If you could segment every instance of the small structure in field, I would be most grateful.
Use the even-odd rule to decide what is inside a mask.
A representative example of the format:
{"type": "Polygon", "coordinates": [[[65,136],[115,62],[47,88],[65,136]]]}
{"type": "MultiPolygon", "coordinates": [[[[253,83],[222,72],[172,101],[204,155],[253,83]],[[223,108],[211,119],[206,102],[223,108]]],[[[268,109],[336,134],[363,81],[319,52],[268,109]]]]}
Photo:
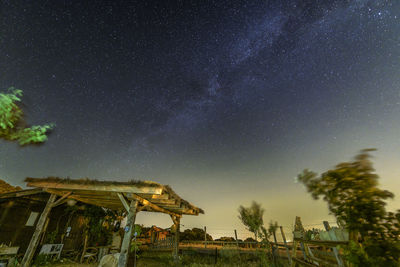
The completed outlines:
{"type": "Polygon", "coordinates": [[[171,235],[171,231],[169,230],[163,229],[154,225],[146,232],[142,234],[147,243],[154,243],[160,240],[161,240],[165,239],[171,235]]]}
{"type": "Polygon", "coordinates": [[[75,180],[50,177],[48,178],[26,178],[27,186],[35,188],[30,190],[25,190],[14,192],[15,197],[35,195],[44,192],[49,194],[47,203],[40,215],[33,233],[28,247],[22,261],[22,266],[29,266],[39,243],[51,210],[55,207],[61,204],[72,200],[113,210],[124,210],[127,215],[127,222],[121,248],[118,266],[126,266],[134,227],[135,218],[137,213],[143,211],[164,213],[170,215],[174,225],[175,240],[174,245],[174,256],[178,253],[180,218],[184,215],[198,215],[205,212],[203,210],[191,204],[180,197],[167,185],[162,185],[158,183],[147,181],[135,181],[125,182],[103,181],[85,179],[75,180]]]}

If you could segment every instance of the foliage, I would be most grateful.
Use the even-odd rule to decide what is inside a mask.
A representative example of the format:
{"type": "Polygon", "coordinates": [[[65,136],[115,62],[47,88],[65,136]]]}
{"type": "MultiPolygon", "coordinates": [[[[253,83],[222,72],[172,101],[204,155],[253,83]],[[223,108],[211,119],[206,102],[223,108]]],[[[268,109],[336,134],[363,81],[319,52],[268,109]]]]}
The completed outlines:
{"type": "Polygon", "coordinates": [[[236,238],[230,237],[223,236],[225,237],[221,237],[215,240],[216,241],[222,241],[229,242],[233,242],[237,241],[234,239],[236,238]]]}
{"type": "Polygon", "coordinates": [[[246,242],[256,242],[256,240],[254,238],[250,237],[247,238],[243,241],[246,242]]]}
{"type": "Polygon", "coordinates": [[[33,266],[44,266],[50,263],[51,261],[51,257],[49,257],[49,255],[42,254],[38,254],[35,258],[33,264],[33,266]]]}
{"type": "Polygon", "coordinates": [[[279,227],[277,222],[275,220],[275,223],[271,220],[269,224],[268,232],[269,236],[270,236],[275,234],[276,236],[276,232],[279,227]]]}
{"type": "Polygon", "coordinates": [[[89,235],[90,239],[89,238],[90,243],[99,242],[97,241],[102,241],[107,244],[110,244],[112,240],[112,231],[113,229],[112,224],[116,217],[114,213],[109,210],[96,206],[91,205],[87,205],[84,210],[83,215],[87,220],[87,225],[86,230],[89,235]]]}
{"type": "MultiPolygon", "coordinates": [[[[204,239],[204,233],[205,235],[204,229],[198,228],[193,228],[191,229],[187,229],[183,231],[185,232],[180,232],[180,236],[179,238],[180,240],[197,241],[203,241],[204,239]]],[[[207,234],[206,233],[206,237],[207,241],[212,241],[213,239],[211,235],[207,234]]]]}
{"type": "Polygon", "coordinates": [[[247,208],[242,206],[239,207],[238,212],[239,210],[239,215],[238,217],[247,228],[250,232],[254,233],[256,241],[258,236],[261,234],[262,230],[263,222],[263,215],[265,211],[261,206],[261,204],[256,203],[258,202],[253,201],[251,206],[247,208]]]}
{"type": "Polygon", "coordinates": [[[54,230],[56,231],[53,231],[47,234],[46,238],[46,242],[50,244],[54,244],[58,233],[58,231],[54,230]]]}
{"type": "Polygon", "coordinates": [[[22,90],[13,87],[9,88],[7,93],[0,93],[0,138],[10,141],[17,141],[21,146],[30,144],[46,142],[47,138],[47,134],[50,130],[54,128],[54,124],[51,124],[40,126],[37,125],[29,127],[25,127],[25,123],[23,117],[23,111],[16,103],[21,101],[20,97],[22,96],[22,90]]]}
{"type": "MultiPolygon", "coordinates": [[[[140,251],[140,247],[142,244],[141,242],[137,241],[137,237],[139,237],[141,235],[142,231],[142,227],[143,226],[135,224],[137,225],[134,225],[134,232],[132,233],[136,233],[136,236],[133,237],[131,241],[131,252],[139,253],[138,252],[140,251]]],[[[136,255],[138,258],[137,254],[136,255]]]]}
{"type": "Polygon", "coordinates": [[[374,172],[369,152],[375,149],[367,149],[360,152],[353,161],[338,164],[335,168],[324,173],[319,177],[313,172],[306,170],[298,176],[298,180],[302,182],[315,199],[322,197],[328,204],[330,212],[334,214],[339,222],[345,226],[349,231],[352,242],[346,249],[347,260],[352,263],[364,266],[398,266],[400,255],[399,241],[400,227],[400,210],[397,213],[387,212],[385,208],[386,203],[384,200],[395,197],[392,193],[378,188],[378,175],[374,172]],[[362,242],[362,247],[358,243],[359,235],[362,242]]]}
{"type": "Polygon", "coordinates": [[[323,231],[322,230],[314,228],[310,229],[309,229],[305,231],[304,239],[305,238],[307,240],[317,240],[321,239],[319,237],[319,233],[323,231]]]}

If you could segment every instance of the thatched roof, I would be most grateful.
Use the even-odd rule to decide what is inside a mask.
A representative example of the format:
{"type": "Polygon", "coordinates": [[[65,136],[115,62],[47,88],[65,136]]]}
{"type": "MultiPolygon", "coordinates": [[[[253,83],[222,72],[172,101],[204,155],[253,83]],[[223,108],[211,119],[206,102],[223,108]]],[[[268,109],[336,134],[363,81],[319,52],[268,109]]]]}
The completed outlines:
{"type": "Polygon", "coordinates": [[[119,209],[122,207],[120,198],[122,193],[127,200],[139,200],[141,210],[145,211],[162,212],[172,215],[197,215],[205,212],[201,209],[196,207],[176,194],[170,186],[150,181],[143,181],[133,180],[124,182],[112,181],[104,181],[94,180],[86,178],[82,179],[75,179],[54,177],[40,178],[33,178],[29,177],[25,179],[28,187],[42,188],[44,191],[62,196],[69,195],[65,198],[71,198],[89,204],[96,205],[112,209],[119,209]]]}
{"type": "Polygon", "coordinates": [[[3,193],[12,192],[21,190],[23,189],[17,186],[15,187],[0,179],[0,194],[3,193]]]}
{"type": "Polygon", "coordinates": [[[76,179],[66,178],[55,177],[49,176],[51,177],[43,178],[35,178],[27,177],[24,181],[28,183],[30,182],[34,182],[38,181],[38,179],[43,182],[57,183],[64,184],[71,184],[92,185],[131,185],[139,187],[161,187],[162,185],[158,183],[151,181],[132,180],[119,182],[120,181],[113,181],[101,180],[85,178],[76,179]]]}

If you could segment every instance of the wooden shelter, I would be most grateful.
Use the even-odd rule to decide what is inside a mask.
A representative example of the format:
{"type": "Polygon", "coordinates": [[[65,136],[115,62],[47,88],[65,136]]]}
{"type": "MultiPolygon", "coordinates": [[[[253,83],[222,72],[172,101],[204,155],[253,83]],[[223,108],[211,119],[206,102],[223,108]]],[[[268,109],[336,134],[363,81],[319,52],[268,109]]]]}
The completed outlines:
{"type": "Polygon", "coordinates": [[[51,177],[47,178],[26,178],[27,186],[35,188],[31,190],[24,190],[24,194],[36,194],[39,192],[46,192],[51,194],[44,209],[41,214],[29,245],[22,262],[22,266],[29,266],[39,241],[40,234],[42,233],[46,219],[53,207],[72,199],[85,203],[115,210],[125,209],[127,213],[127,223],[121,249],[118,266],[126,266],[135,218],[137,213],[141,211],[156,212],[160,212],[170,215],[174,223],[175,235],[174,255],[177,256],[179,240],[179,230],[180,218],[184,215],[197,215],[205,212],[179,197],[168,185],[162,185],[156,182],[144,181],[117,182],[111,181],[101,181],[85,179],[78,180],[51,177]]]}
{"type": "MultiPolygon", "coordinates": [[[[50,194],[43,191],[32,189],[24,190],[20,189],[12,192],[0,193],[0,244],[6,244],[13,247],[18,247],[18,254],[25,253],[35,229],[37,221],[49,198],[50,194]]],[[[78,251],[82,246],[82,237],[85,231],[87,220],[85,213],[86,209],[91,209],[91,205],[79,202],[74,208],[70,207],[67,203],[53,206],[51,211],[47,219],[39,244],[40,245],[47,243],[63,243],[63,251],[78,251]]],[[[107,236],[99,236],[91,239],[100,246],[107,245],[107,236]]]]}

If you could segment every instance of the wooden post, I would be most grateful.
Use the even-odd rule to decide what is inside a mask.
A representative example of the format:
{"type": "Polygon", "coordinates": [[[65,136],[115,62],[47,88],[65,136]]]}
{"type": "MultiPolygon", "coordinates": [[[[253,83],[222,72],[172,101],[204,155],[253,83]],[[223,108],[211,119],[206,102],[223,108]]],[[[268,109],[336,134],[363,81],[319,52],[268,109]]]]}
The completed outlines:
{"type": "Polygon", "coordinates": [[[276,235],[275,231],[273,232],[274,242],[273,257],[273,259],[276,266],[277,263],[276,261],[277,259],[276,251],[278,250],[277,241],[276,235]]]}
{"type": "Polygon", "coordinates": [[[293,243],[292,249],[292,260],[290,264],[291,267],[295,267],[296,265],[296,261],[293,260],[293,258],[296,258],[297,256],[297,249],[299,242],[294,240],[293,243]]]}
{"type": "Polygon", "coordinates": [[[171,217],[174,223],[175,229],[175,237],[173,241],[174,241],[173,246],[173,256],[176,262],[177,260],[178,262],[179,246],[179,242],[180,224],[180,217],[171,215],[171,217]]]}
{"type": "Polygon", "coordinates": [[[284,233],[283,228],[281,225],[280,228],[281,233],[284,243],[284,244],[286,248],[288,258],[289,264],[291,264],[291,260],[290,253],[287,243],[286,238],[284,233]]]}
{"type": "Polygon", "coordinates": [[[51,210],[52,206],[52,205],[56,199],[57,196],[55,194],[51,194],[43,211],[42,212],[40,217],[37,223],[36,227],[24,256],[22,261],[21,264],[22,267],[29,267],[31,264],[32,259],[34,255],[39,242],[39,239],[44,227],[47,218],[51,210]]]}
{"type": "Polygon", "coordinates": [[[125,267],[127,266],[128,258],[131,242],[132,233],[134,229],[134,225],[136,216],[136,211],[138,203],[138,201],[133,199],[130,203],[129,207],[129,211],[127,217],[127,223],[125,229],[125,231],[122,244],[121,246],[121,250],[118,262],[118,267],[125,267]]]}
{"type": "Polygon", "coordinates": [[[239,244],[237,236],[237,233],[236,228],[234,231],[236,243],[238,250],[239,248],[239,244]]]}
{"type": "Polygon", "coordinates": [[[204,237],[205,243],[204,244],[206,249],[207,247],[207,236],[206,225],[204,228],[204,237]]]}
{"type": "MultiPolygon", "coordinates": [[[[343,267],[344,265],[339,255],[338,249],[335,247],[332,248],[332,249],[334,253],[335,257],[339,267],[343,267]]],[[[330,233],[329,235],[329,231],[331,228],[328,221],[323,221],[324,226],[326,231],[328,232],[330,239],[332,239],[330,233]]],[[[336,241],[338,240],[334,240],[332,241],[336,241]]]]}

